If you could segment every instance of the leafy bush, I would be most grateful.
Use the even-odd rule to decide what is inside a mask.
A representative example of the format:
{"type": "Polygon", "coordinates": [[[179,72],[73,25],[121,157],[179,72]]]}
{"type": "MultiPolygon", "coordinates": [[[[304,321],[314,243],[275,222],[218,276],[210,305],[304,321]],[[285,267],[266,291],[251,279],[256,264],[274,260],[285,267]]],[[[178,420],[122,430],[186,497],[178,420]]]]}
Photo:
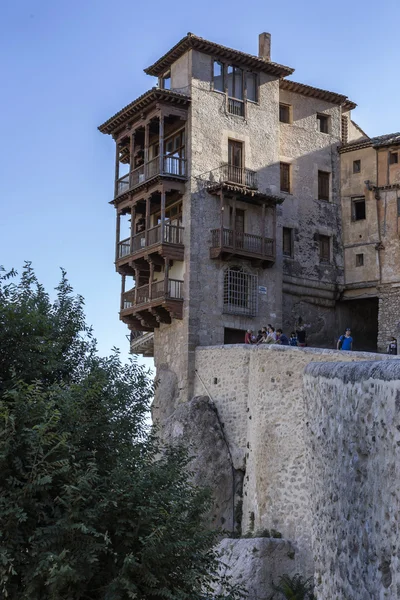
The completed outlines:
{"type": "Polygon", "coordinates": [[[273,585],[273,589],[279,594],[273,594],[270,598],[270,600],[277,598],[283,598],[287,600],[315,600],[313,578],[306,579],[299,574],[296,574],[292,577],[286,574],[279,577],[278,585],[273,585]]]}

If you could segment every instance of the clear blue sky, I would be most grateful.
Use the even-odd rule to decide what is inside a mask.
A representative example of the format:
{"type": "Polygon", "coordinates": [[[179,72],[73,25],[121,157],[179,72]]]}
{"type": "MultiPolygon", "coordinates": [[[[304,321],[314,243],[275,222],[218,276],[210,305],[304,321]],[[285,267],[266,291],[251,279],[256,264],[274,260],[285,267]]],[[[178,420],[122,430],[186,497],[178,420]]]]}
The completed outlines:
{"type": "Polygon", "coordinates": [[[400,19],[400,0],[365,0],[326,2],[315,0],[272,2],[264,0],[187,0],[139,2],[135,0],[11,0],[2,3],[0,15],[0,136],[0,265],[20,268],[24,260],[31,260],[41,281],[50,289],[58,283],[60,265],[65,268],[76,291],[85,297],[88,322],[93,325],[101,353],[106,354],[115,345],[127,355],[127,329],[118,319],[120,280],[113,266],[115,223],[114,209],[107,203],[113,198],[114,146],[112,139],[99,133],[96,127],[155,83],[143,71],[189,31],[219,43],[257,54],[258,33],[265,31],[272,33],[272,59],[295,68],[294,80],[345,94],[360,105],[352,116],[368,134],[376,135],[400,130],[398,106],[400,94],[398,32],[400,19]]]}

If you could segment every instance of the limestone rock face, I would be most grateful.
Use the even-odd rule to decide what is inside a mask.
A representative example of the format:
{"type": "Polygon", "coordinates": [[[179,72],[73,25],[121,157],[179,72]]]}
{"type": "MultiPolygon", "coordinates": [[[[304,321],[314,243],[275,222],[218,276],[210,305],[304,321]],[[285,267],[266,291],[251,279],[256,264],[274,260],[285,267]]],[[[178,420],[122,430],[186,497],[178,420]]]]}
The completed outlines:
{"type": "Polygon", "coordinates": [[[280,575],[286,574],[293,575],[296,571],[294,557],[294,549],[290,542],[282,539],[260,538],[251,538],[247,539],[225,539],[220,542],[218,549],[221,554],[221,560],[227,567],[226,574],[231,576],[232,582],[243,586],[247,593],[248,600],[268,600],[273,591],[272,583],[277,584],[280,575]]]}
{"type": "Polygon", "coordinates": [[[218,417],[216,409],[207,397],[195,397],[190,401],[180,405],[176,409],[162,424],[161,437],[165,443],[183,442],[190,448],[193,458],[190,467],[194,474],[193,479],[196,484],[203,487],[208,487],[213,491],[214,505],[209,518],[212,526],[221,527],[229,531],[233,530],[235,514],[234,504],[238,503],[238,495],[241,491],[243,478],[243,472],[233,470],[232,460],[218,417]]]}

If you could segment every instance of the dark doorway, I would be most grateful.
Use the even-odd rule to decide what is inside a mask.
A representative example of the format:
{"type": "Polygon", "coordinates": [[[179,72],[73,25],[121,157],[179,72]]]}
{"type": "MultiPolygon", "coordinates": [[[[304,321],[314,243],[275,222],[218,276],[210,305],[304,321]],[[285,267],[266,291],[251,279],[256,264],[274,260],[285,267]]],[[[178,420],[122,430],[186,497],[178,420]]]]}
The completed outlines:
{"type": "Polygon", "coordinates": [[[246,332],[247,331],[238,329],[224,328],[224,344],[243,344],[245,341],[245,336],[246,332]]]}
{"type": "Polygon", "coordinates": [[[352,331],[353,343],[353,350],[358,351],[377,352],[378,322],[378,310],[379,302],[377,297],[361,299],[347,300],[338,304],[338,318],[339,329],[338,336],[343,333],[346,327],[350,327],[352,331]]]}

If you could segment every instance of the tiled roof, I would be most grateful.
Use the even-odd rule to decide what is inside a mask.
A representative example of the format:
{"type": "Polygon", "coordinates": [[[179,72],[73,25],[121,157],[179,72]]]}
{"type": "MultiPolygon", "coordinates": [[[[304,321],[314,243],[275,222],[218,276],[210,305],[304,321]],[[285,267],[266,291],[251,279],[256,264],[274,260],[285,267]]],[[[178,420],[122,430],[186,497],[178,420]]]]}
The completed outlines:
{"type": "Polygon", "coordinates": [[[400,145],[400,132],[395,133],[387,134],[378,136],[376,136],[371,138],[365,137],[347,143],[341,146],[339,150],[340,153],[348,152],[368,147],[378,148],[383,147],[394,145],[400,145]]]}
{"type": "Polygon", "coordinates": [[[128,120],[135,116],[152,103],[160,101],[186,105],[190,103],[190,97],[184,94],[169,90],[162,90],[155,87],[143,94],[131,103],[122,109],[104,123],[98,127],[99,131],[106,134],[111,134],[117,130],[128,120]]]}
{"type": "Polygon", "coordinates": [[[305,96],[318,98],[332,103],[340,105],[349,110],[353,109],[357,106],[354,102],[350,101],[347,96],[333,92],[314,87],[289,80],[281,79],[280,82],[280,88],[292,92],[298,93],[305,96]]]}
{"type": "Polygon", "coordinates": [[[152,65],[145,69],[145,73],[154,76],[160,76],[167,72],[171,65],[188,50],[193,48],[221,59],[232,61],[257,71],[265,72],[278,77],[282,77],[287,76],[293,73],[294,69],[283,65],[266,60],[257,56],[252,55],[211,42],[195,35],[190,32],[164,55],[152,65]]]}
{"type": "Polygon", "coordinates": [[[379,136],[372,138],[372,143],[373,147],[378,148],[376,147],[381,147],[400,144],[400,132],[395,132],[397,133],[393,133],[379,136]]]}

